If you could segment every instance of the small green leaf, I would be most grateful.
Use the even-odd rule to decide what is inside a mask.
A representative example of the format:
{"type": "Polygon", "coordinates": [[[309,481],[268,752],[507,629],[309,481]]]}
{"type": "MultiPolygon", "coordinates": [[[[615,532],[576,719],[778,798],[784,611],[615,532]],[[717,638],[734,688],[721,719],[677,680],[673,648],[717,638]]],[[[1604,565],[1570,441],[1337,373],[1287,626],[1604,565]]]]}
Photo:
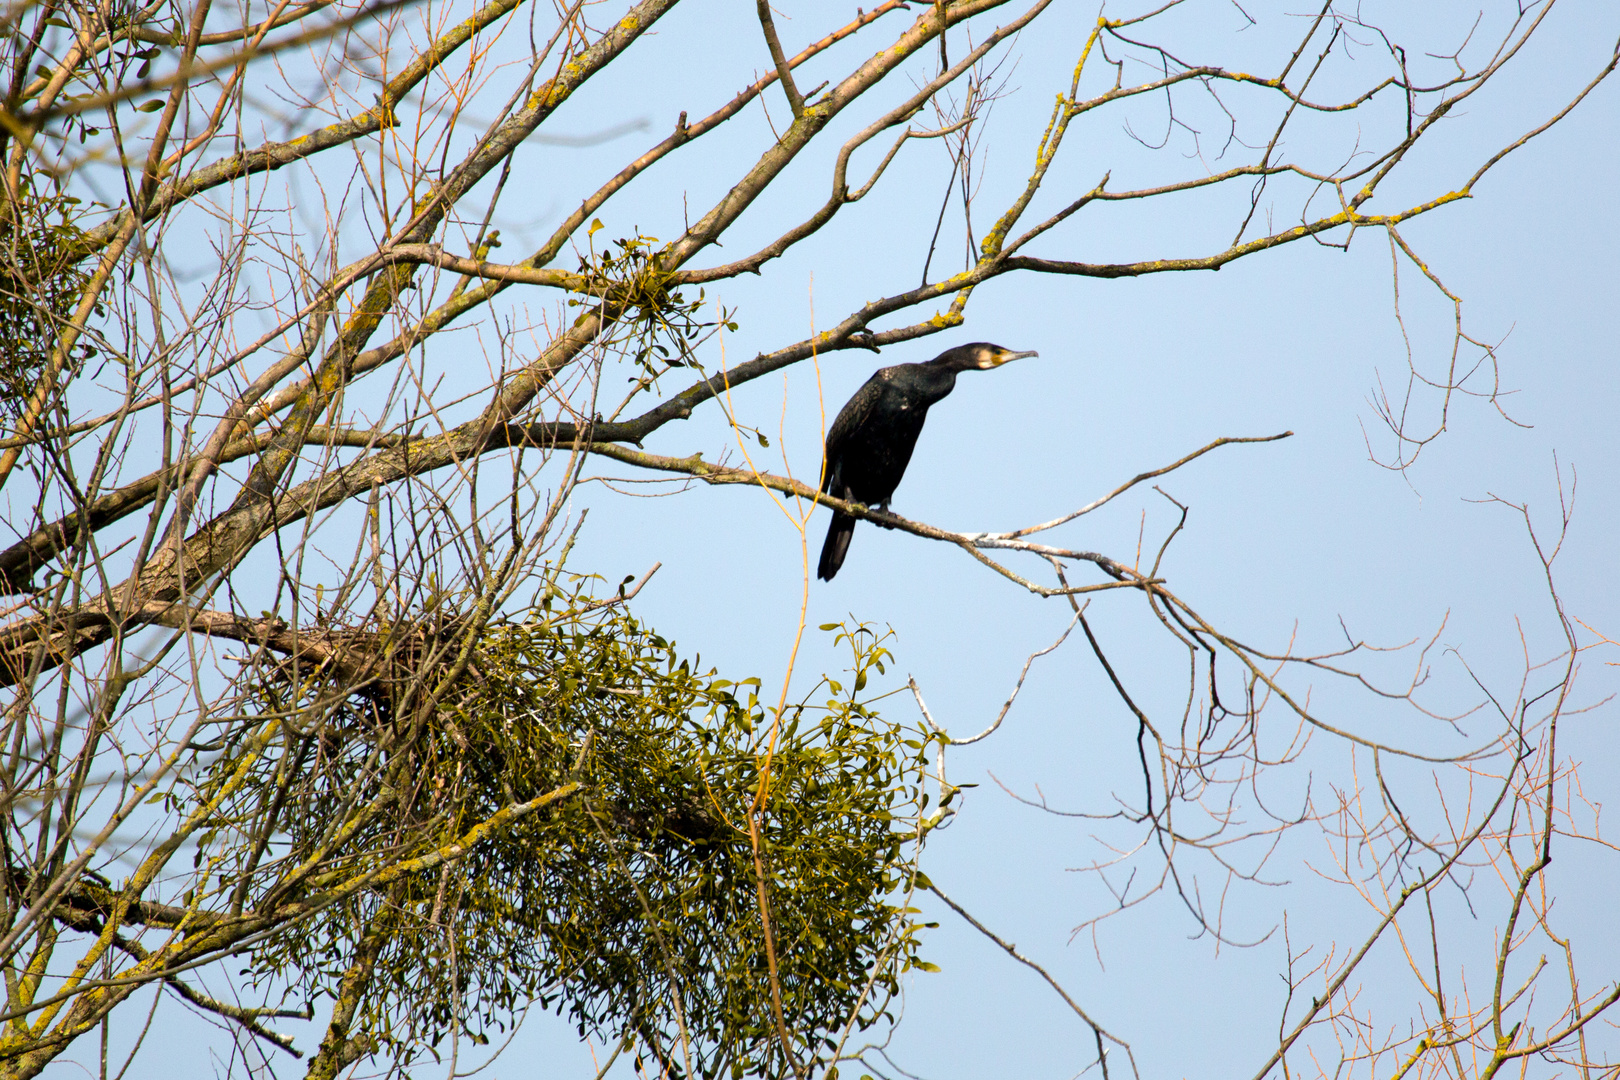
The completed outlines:
{"type": "Polygon", "coordinates": [[[145,113],[149,113],[157,111],[164,107],[164,101],[161,99],[154,99],[137,106],[137,111],[145,113]]]}

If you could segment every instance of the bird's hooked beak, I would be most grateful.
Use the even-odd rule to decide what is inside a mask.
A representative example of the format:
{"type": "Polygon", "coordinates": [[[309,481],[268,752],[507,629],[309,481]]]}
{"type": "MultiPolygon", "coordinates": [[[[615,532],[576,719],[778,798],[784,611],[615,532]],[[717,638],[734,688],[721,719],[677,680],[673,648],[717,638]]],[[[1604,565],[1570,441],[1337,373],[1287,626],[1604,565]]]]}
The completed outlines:
{"type": "Polygon", "coordinates": [[[1038,356],[1038,352],[1033,350],[1016,352],[1003,349],[997,349],[982,358],[978,364],[979,370],[989,370],[1021,358],[1038,356]]]}

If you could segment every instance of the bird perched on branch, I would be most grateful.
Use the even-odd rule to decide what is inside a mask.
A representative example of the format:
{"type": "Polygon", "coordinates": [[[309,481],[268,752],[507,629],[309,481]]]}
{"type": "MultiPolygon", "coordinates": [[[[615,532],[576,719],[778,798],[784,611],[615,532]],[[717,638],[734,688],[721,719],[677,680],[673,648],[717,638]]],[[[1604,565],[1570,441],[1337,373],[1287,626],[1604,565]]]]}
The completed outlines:
{"type": "MultiPolygon", "coordinates": [[[[821,491],[829,495],[885,510],[905,471],[930,407],[953,391],[959,371],[991,369],[1020,358],[1039,355],[1033,351],[1017,352],[983,342],[956,347],[925,363],[903,364],[879,369],[842,408],[827,434],[821,491]]],[[[857,519],[835,511],[820,558],[817,577],[831,581],[843,563],[857,519]]]]}

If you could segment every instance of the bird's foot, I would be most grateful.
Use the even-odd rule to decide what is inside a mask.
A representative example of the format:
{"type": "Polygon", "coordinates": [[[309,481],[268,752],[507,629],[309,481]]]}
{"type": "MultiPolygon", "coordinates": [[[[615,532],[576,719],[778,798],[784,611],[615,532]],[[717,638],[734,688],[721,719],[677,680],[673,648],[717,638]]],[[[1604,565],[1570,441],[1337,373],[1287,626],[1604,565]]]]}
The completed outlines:
{"type": "Polygon", "coordinates": [[[847,339],[850,343],[876,353],[881,351],[876,343],[875,336],[871,330],[863,329],[851,333],[847,339]]]}

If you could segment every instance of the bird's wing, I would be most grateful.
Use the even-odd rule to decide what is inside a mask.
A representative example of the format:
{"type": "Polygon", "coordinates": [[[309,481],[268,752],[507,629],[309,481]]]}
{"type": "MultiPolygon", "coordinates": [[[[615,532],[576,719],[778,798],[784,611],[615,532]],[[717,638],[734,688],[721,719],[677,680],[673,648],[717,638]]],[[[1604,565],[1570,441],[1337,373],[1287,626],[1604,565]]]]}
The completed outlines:
{"type": "Polygon", "coordinates": [[[883,369],[873,375],[843,406],[827,433],[821,491],[830,493],[830,483],[849,438],[867,422],[888,389],[883,369]]]}

